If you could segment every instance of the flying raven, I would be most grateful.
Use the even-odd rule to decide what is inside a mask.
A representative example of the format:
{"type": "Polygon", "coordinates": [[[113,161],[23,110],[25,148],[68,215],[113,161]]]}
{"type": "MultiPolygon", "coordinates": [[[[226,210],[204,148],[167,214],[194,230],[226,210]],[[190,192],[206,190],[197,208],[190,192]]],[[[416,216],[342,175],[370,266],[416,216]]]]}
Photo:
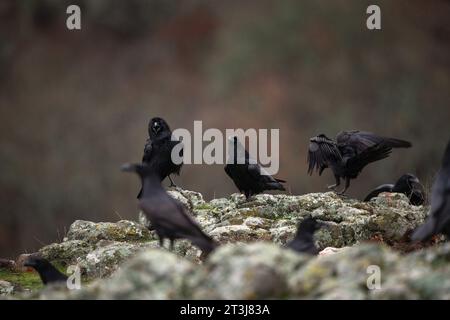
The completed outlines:
{"type": "Polygon", "coordinates": [[[437,175],[437,177],[432,187],[431,196],[431,205],[430,212],[427,219],[424,224],[415,231],[412,236],[412,241],[424,241],[429,239],[434,235],[442,233],[449,237],[450,237],[450,143],[449,141],[444,155],[441,168],[437,175]]]}
{"type": "Polygon", "coordinates": [[[424,188],[417,177],[411,174],[404,174],[399,178],[395,184],[384,184],[379,186],[373,190],[365,197],[364,201],[366,202],[377,196],[383,192],[402,193],[406,195],[412,205],[422,205],[425,201],[426,198],[424,188]]]}
{"type": "Polygon", "coordinates": [[[308,172],[311,176],[315,168],[320,174],[328,167],[332,170],[336,180],[336,184],[327,187],[334,190],[341,184],[340,178],[345,178],[345,188],[338,194],[344,194],[350,186],[350,180],[356,178],[365,166],[371,163],[385,158],[389,156],[393,148],[407,148],[411,147],[411,143],[406,141],[393,138],[382,137],[369,132],[357,131],[343,131],[337,135],[336,142],[332,140],[325,135],[321,134],[310,139],[308,158],[308,172]]]}
{"type": "MultiPolygon", "coordinates": [[[[169,178],[171,187],[175,185],[169,174],[175,173],[179,175],[182,165],[183,164],[175,164],[172,160],[172,149],[181,142],[172,140],[172,133],[170,128],[165,120],[156,116],[149,121],[148,128],[149,137],[146,142],[142,162],[152,167],[153,172],[159,177],[160,181],[162,181],[167,177],[169,178]]],[[[137,197],[140,198],[142,191],[142,187],[137,197]]],[[[179,156],[183,155],[182,148],[179,156]]]]}
{"type": "Polygon", "coordinates": [[[247,199],[253,195],[260,193],[266,190],[280,190],[285,191],[285,189],[281,183],[285,183],[285,181],[280,179],[276,179],[269,175],[266,170],[260,167],[255,160],[251,158],[249,154],[238,140],[237,136],[233,136],[228,138],[229,147],[228,152],[228,158],[227,163],[224,169],[227,174],[233,181],[241,193],[244,193],[247,199]]]}
{"type": "Polygon", "coordinates": [[[315,219],[310,217],[308,217],[299,223],[296,234],[293,240],[292,240],[285,246],[299,253],[306,253],[314,255],[318,255],[319,251],[315,244],[314,239],[314,233],[323,225],[315,219]]]}
{"type": "Polygon", "coordinates": [[[143,190],[142,194],[139,200],[139,206],[151,222],[151,226],[156,232],[159,238],[161,247],[165,238],[169,238],[171,250],[175,239],[187,239],[202,250],[206,256],[217,247],[216,242],[203,232],[200,227],[187,213],[183,205],[167,193],[162,186],[158,175],[155,174],[152,167],[145,164],[126,164],[122,166],[122,171],[132,172],[136,172],[141,179],[143,190]]]}
{"type": "Polygon", "coordinates": [[[30,256],[24,261],[24,266],[31,267],[37,271],[44,285],[50,284],[51,283],[66,282],[68,278],[54,267],[50,262],[43,258],[36,256],[30,256]]]}

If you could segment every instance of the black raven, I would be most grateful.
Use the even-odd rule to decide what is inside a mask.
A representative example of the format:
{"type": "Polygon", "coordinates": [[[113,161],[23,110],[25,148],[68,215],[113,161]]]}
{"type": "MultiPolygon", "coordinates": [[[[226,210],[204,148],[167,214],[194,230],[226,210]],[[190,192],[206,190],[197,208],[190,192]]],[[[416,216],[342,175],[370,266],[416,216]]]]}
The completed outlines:
{"type": "Polygon", "coordinates": [[[30,256],[24,261],[24,266],[31,267],[37,271],[42,281],[45,285],[52,283],[62,282],[66,282],[68,278],[54,267],[50,262],[43,258],[36,256],[30,256]]]}
{"type": "Polygon", "coordinates": [[[315,244],[314,239],[314,233],[321,227],[321,223],[319,223],[315,218],[308,217],[299,223],[296,234],[293,240],[291,240],[287,245],[286,243],[286,247],[300,253],[306,253],[314,255],[318,255],[319,251],[315,244]]]}
{"type": "Polygon", "coordinates": [[[449,141],[444,155],[441,168],[437,175],[437,177],[432,187],[431,196],[431,206],[429,215],[425,223],[421,226],[413,233],[412,238],[413,241],[424,241],[429,239],[434,235],[442,233],[446,235],[448,239],[450,236],[450,143],[449,141]]]}
{"type": "Polygon", "coordinates": [[[280,179],[276,179],[271,176],[252,159],[247,151],[238,140],[237,136],[233,136],[228,139],[229,144],[227,164],[224,169],[227,174],[233,181],[241,193],[244,193],[247,199],[253,195],[260,193],[266,190],[280,190],[285,191],[285,189],[281,183],[285,183],[286,181],[280,179]]]}
{"type": "MultiPolygon", "coordinates": [[[[141,162],[153,167],[153,171],[159,178],[161,182],[167,177],[169,178],[171,187],[175,185],[169,174],[175,173],[179,175],[183,163],[176,164],[172,161],[172,157],[171,155],[173,148],[181,142],[172,140],[172,133],[170,128],[165,120],[156,116],[149,121],[148,128],[149,137],[146,142],[144,149],[144,154],[141,162]]],[[[142,187],[137,197],[138,198],[142,195],[142,187]]],[[[181,148],[179,156],[183,156],[183,152],[181,148]]]]}
{"type": "Polygon", "coordinates": [[[139,206],[148,218],[157,234],[159,238],[161,247],[165,238],[169,238],[171,249],[175,239],[187,239],[202,250],[206,256],[217,247],[216,242],[203,232],[198,224],[187,214],[183,205],[167,193],[162,186],[158,175],[155,174],[152,167],[145,164],[126,164],[122,166],[122,171],[132,172],[136,172],[141,179],[143,190],[142,194],[139,200],[139,206]]]}
{"type": "Polygon", "coordinates": [[[395,184],[384,184],[379,186],[373,190],[365,197],[364,201],[366,202],[377,196],[382,192],[403,193],[409,198],[410,204],[415,205],[422,205],[425,201],[426,198],[424,188],[417,177],[411,174],[404,174],[399,178],[395,184]]]}
{"type": "Polygon", "coordinates": [[[393,138],[382,137],[369,132],[357,131],[345,131],[338,134],[335,142],[323,134],[317,136],[310,139],[308,158],[308,172],[311,176],[315,168],[318,171],[320,176],[325,168],[331,167],[337,183],[327,188],[335,190],[340,184],[340,179],[345,177],[345,188],[338,194],[344,194],[350,186],[350,180],[356,178],[365,166],[371,163],[385,158],[390,155],[392,148],[410,148],[412,143],[405,141],[393,138]]]}

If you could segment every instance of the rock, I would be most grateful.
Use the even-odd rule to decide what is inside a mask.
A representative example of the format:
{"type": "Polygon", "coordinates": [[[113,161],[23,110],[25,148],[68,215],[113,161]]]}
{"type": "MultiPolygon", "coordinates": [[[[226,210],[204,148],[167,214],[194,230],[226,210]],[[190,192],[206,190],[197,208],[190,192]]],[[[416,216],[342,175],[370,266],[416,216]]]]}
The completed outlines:
{"type": "Polygon", "coordinates": [[[263,229],[252,229],[245,225],[231,225],[227,226],[218,227],[211,231],[210,234],[214,239],[221,243],[232,242],[238,242],[236,241],[244,242],[248,242],[262,240],[270,240],[270,234],[267,230],[263,229]]]}
{"type": "Polygon", "coordinates": [[[381,289],[372,292],[372,298],[379,299],[442,299],[446,300],[450,299],[450,242],[425,249],[406,255],[401,263],[397,263],[395,271],[386,280],[382,285],[381,289]]]}
{"type": "Polygon", "coordinates": [[[319,248],[349,246],[361,241],[370,239],[379,234],[387,241],[398,241],[406,231],[413,229],[422,222],[426,214],[426,208],[410,206],[406,197],[401,194],[384,194],[368,203],[363,203],[350,199],[344,199],[331,192],[297,196],[261,194],[253,197],[247,201],[240,195],[233,195],[228,198],[215,199],[207,203],[210,207],[209,212],[214,212],[217,221],[215,227],[209,226],[210,234],[214,235],[220,241],[253,241],[261,235],[265,241],[267,239],[284,244],[293,237],[298,222],[310,215],[324,222],[329,227],[319,231],[316,236],[319,248]],[[254,232],[255,228],[269,230],[269,235],[262,231],[255,236],[254,232]]]}
{"type": "Polygon", "coordinates": [[[337,248],[332,247],[328,247],[319,252],[319,256],[325,256],[334,254],[340,252],[349,247],[337,248]]]}
{"type": "Polygon", "coordinates": [[[54,300],[58,300],[73,299],[78,291],[77,289],[69,290],[67,287],[67,283],[63,282],[56,283],[52,283],[48,284],[42,288],[39,292],[27,292],[21,295],[21,298],[26,299],[54,300]]]}
{"type": "Polygon", "coordinates": [[[44,258],[54,263],[58,263],[63,265],[67,265],[76,263],[90,252],[93,250],[94,246],[85,241],[81,240],[68,240],[61,243],[54,243],[44,247],[39,250],[40,255],[44,258]]]}
{"type": "Polygon", "coordinates": [[[80,299],[97,299],[99,296],[102,299],[181,299],[190,294],[186,290],[186,284],[191,276],[196,273],[196,266],[190,262],[164,250],[148,249],[138,255],[133,259],[124,265],[123,268],[116,273],[113,278],[106,281],[98,281],[92,285],[78,292],[68,293],[68,297],[80,299]]]}
{"type": "Polygon", "coordinates": [[[396,260],[400,259],[398,255],[383,246],[369,244],[365,244],[343,250],[338,253],[318,258],[312,259],[301,269],[291,275],[289,281],[292,288],[292,295],[299,298],[336,299],[363,299],[368,298],[369,289],[367,287],[368,271],[368,267],[374,265],[379,267],[382,271],[382,276],[385,277],[389,272],[396,260]]]}
{"type": "Polygon", "coordinates": [[[15,286],[11,283],[7,281],[0,280],[0,296],[5,296],[13,294],[15,291],[15,286]]]}
{"type": "Polygon", "coordinates": [[[67,234],[67,240],[81,240],[91,244],[94,244],[100,240],[123,241],[145,241],[154,240],[154,234],[149,231],[145,226],[131,221],[122,220],[116,223],[106,222],[95,223],[87,221],[77,220],[71,226],[67,234]]]}
{"type": "Polygon", "coordinates": [[[85,276],[92,281],[76,292],[58,289],[45,288],[42,294],[36,292],[33,298],[58,299],[130,299],[134,298],[143,299],[258,299],[281,298],[356,299],[425,298],[442,299],[449,296],[449,245],[441,245],[403,255],[389,248],[385,244],[398,248],[405,234],[422,223],[427,212],[428,207],[410,206],[405,195],[384,193],[366,203],[339,197],[333,192],[309,194],[298,196],[261,194],[247,200],[240,194],[205,202],[199,193],[176,188],[169,191],[172,196],[182,202],[207,234],[222,245],[205,260],[200,250],[184,239],[176,241],[173,252],[159,247],[155,232],[145,228],[148,222],[141,213],[139,223],[127,221],[95,223],[87,221],[74,221],[64,242],[45,246],[38,252],[48,259],[63,264],[78,264],[85,276]],[[318,257],[300,255],[281,247],[293,238],[299,222],[311,215],[327,225],[315,234],[316,243],[322,251],[318,257]],[[381,273],[381,289],[368,289],[367,280],[378,266],[381,273]],[[373,239],[381,243],[366,243],[373,239]]]}
{"type": "Polygon", "coordinates": [[[86,275],[90,278],[102,278],[110,275],[119,268],[120,264],[144,248],[153,247],[158,247],[157,241],[146,243],[131,243],[102,240],[96,244],[96,249],[88,253],[85,257],[80,259],[78,263],[82,273],[86,275]]]}
{"type": "Polygon", "coordinates": [[[269,219],[267,219],[256,217],[249,217],[244,220],[243,224],[253,229],[259,229],[257,228],[264,229],[269,229],[272,223],[271,222],[269,219]]]}
{"type": "Polygon", "coordinates": [[[107,280],[99,279],[77,291],[46,290],[42,295],[36,294],[35,298],[56,299],[282,299],[286,298],[301,299],[448,299],[450,290],[450,268],[448,263],[450,248],[450,244],[441,245],[408,255],[401,255],[393,251],[386,246],[374,243],[359,244],[330,255],[316,257],[298,254],[272,243],[259,242],[250,244],[230,244],[220,247],[202,264],[198,265],[167,251],[158,249],[145,249],[129,260],[107,280]],[[373,285],[372,276],[379,271],[379,287],[373,285]]]}
{"type": "Polygon", "coordinates": [[[204,202],[202,194],[194,191],[186,190],[177,187],[175,190],[169,190],[168,192],[171,196],[179,201],[185,205],[187,209],[192,211],[196,208],[200,208],[206,203],[204,202]]]}
{"type": "Polygon", "coordinates": [[[138,214],[138,221],[139,223],[147,228],[149,228],[151,224],[146,215],[141,211],[138,214]]]}
{"type": "Polygon", "coordinates": [[[173,252],[178,255],[184,257],[190,261],[197,263],[202,263],[201,254],[201,250],[196,247],[192,246],[190,242],[186,240],[179,240],[175,242],[175,243],[173,252]]]}
{"type": "Polygon", "coordinates": [[[207,270],[199,279],[198,289],[194,291],[193,297],[197,299],[261,299],[282,298],[286,296],[289,292],[287,281],[287,275],[303,264],[308,259],[306,256],[298,255],[290,250],[285,250],[271,243],[257,243],[249,245],[227,245],[220,248],[206,261],[205,266],[207,270]]]}

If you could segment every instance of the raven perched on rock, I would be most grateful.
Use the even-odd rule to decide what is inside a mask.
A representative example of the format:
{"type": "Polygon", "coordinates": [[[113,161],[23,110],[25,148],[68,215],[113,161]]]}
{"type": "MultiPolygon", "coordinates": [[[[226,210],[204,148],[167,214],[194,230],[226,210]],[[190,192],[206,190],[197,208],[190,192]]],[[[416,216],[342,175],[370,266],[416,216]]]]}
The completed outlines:
{"type": "Polygon", "coordinates": [[[417,177],[411,174],[404,174],[399,178],[395,184],[385,184],[381,185],[372,191],[366,196],[364,200],[365,202],[369,201],[373,198],[378,196],[381,192],[401,193],[405,194],[409,199],[410,203],[413,205],[422,205],[425,201],[425,197],[426,199],[424,188],[417,177]]]}
{"type": "Polygon", "coordinates": [[[315,168],[319,172],[319,176],[328,166],[332,170],[337,183],[327,188],[335,190],[341,183],[340,178],[345,179],[345,188],[338,194],[344,194],[350,186],[350,180],[356,178],[365,166],[371,163],[385,158],[390,155],[392,148],[407,148],[411,147],[411,143],[406,141],[393,138],[382,137],[369,132],[357,131],[343,131],[337,135],[336,142],[332,140],[325,135],[321,134],[310,139],[308,158],[308,172],[311,176],[315,168]]]}
{"type": "Polygon", "coordinates": [[[163,244],[163,240],[167,237],[170,241],[172,249],[174,240],[179,239],[187,239],[202,250],[206,256],[217,247],[217,243],[202,231],[200,227],[187,213],[183,205],[167,193],[162,186],[158,175],[155,174],[152,167],[145,164],[126,164],[122,166],[122,171],[135,172],[141,177],[143,191],[139,201],[139,206],[150,221],[159,238],[161,247],[163,244]]]}
{"type": "MultiPolygon", "coordinates": [[[[171,156],[172,150],[175,146],[181,142],[172,140],[172,133],[167,123],[164,119],[157,117],[150,119],[148,126],[149,139],[147,139],[144,149],[144,153],[142,162],[152,167],[153,172],[158,176],[161,182],[167,177],[170,179],[170,186],[175,186],[169,174],[175,173],[179,175],[182,165],[173,163],[171,156]]],[[[140,198],[142,191],[142,187],[137,197],[140,198]]],[[[180,156],[183,155],[181,149],[180,156]]]]}
{"type": "Polygon", "coordinates": [[[424,241],[429,239],[434,235],[442,233],[446,235],[448,239],[450,236],[450,141],[446,148],[442,163],[442,166],[432,187],[431,196],[431,205],[430,212],[427,219],[424,224],[415,231],[412,236],[412,241],[424,241]]]}
{"type": "Polygon", "coordinates": [[[247,199],[253,195],[260,193],[266,190],[280,190],[285,191],[285,189],[281,183],[285,183],[285,180],[276,179],[271,176],[252,159],[247,151],[238,140],[237,136],[233,136],[228,138],[229,147],[229,151],[227,163],[224,169],[227,174],[233,181],[240,192],[244,193],[247,199]]]}
{"type": "Polygon", "coordinates": [[[44,285],[46,285],[51,283],[66,282],[68,278],[54,267],[50,262],[43,258],[36,256],[31,256],[24,262],[24,266],[31,267],[37,271],[44,285]]]}
{"type": "Polygon", "coordinates": [[[318,255],[319,251],[315,244],[314,239],[314,233],[323,225],[313,218],[309,217],[299,223],[296,234],[293,240],[292,240],[285,246],[299,253],[306,253],[314,255],[318,255]]]}

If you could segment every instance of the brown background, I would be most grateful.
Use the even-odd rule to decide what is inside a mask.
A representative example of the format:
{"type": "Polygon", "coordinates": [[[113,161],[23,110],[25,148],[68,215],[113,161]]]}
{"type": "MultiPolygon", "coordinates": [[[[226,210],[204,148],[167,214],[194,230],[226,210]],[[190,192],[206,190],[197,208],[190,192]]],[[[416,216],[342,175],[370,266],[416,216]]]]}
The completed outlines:
{"type": "MultiPolygon", "coordinates": [[[[306,151],[309,138],[321,132],[333,137],[342,129],[361,129],[411,140],[415,146],[409,150],[397,150],[390,159],[370,165],[352,185],[349,195],[362,198],[373,186],[394,180],[405,172],[415,173],[428,187],[438,167],[443,149],[450,136],[450,18],[450,1],[436,0],[376,1],[382,8],[382,31],[369,31],[365,28],[367,1],[355,0],[323,1],[225,1],[121,0],[63,1],[47,0],[23,1],[5,0],[0,2],[0,256],[12,256],[25,251],[33,251],[45,244],[62,239],[70,223],[77,219],[100,221],[115,221],[121,218],[134,219],[137,213],[135,197],[139,187],[137,178],[120,172],[118,168],[124,162],[140,160],[147,133],[147,119],[156,115],[164,117],[173,128],[181,127],[191,129],[194,120],[202,120],[205,128],[280,128],[281,167],[278,177],[287,179],[292,194],[322,191],[333,179],[329,171],[322,177],[306,175],[306,151]],[[65,27],[65,9],[70,2],[82,5],[82,31],[70,32],[65,27]]],[[[208,198],[224,196],[236,191],[233,184],[225,175],[222,166],[185,166],[177,182],[185,188],[200,191],[208,198]]]]}

